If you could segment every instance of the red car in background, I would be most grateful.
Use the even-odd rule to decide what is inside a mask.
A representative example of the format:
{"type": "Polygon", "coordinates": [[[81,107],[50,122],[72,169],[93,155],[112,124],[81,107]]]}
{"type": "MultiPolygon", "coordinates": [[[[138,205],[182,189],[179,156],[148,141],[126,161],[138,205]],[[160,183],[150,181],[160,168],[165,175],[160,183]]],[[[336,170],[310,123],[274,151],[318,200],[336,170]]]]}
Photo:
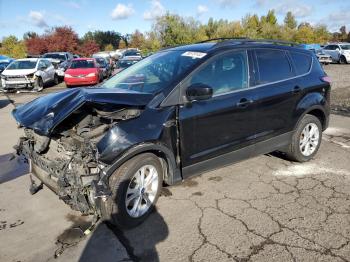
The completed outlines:
{"type": "Polygon", "coordinates": [[[73,59],[69,67],[65,72],[64,79],[67,87],[73,86],[86,85],[93,85],[101,82],[103,78],[102,71],[94,58],[76,58],[78,59],[73,59]]]}

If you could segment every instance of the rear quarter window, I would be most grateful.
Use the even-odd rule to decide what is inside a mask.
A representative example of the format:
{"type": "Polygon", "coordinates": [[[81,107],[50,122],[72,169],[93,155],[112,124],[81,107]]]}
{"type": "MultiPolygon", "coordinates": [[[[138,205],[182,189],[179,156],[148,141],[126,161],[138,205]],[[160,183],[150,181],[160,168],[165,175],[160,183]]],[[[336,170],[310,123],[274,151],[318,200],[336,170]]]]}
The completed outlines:
{"type": "Polygon", "coordinates": [[[297,75],[301,75],[305,74],[309,72],[312,64],[312,57],[309,55],[297,52],[295,52],[291,51],[290,54],[292,60],[294,64],[296,73],[297,75]]]}
{"type": "Polygon", "coordinates": [[[293,77],[292,69],[288,58],[285,51],[269,49],[258,49],[254,52],[256,52],[256,56],[258,65],[259,73],[259,80],[258,84],[264,84],[284,80],[293,77]]]}

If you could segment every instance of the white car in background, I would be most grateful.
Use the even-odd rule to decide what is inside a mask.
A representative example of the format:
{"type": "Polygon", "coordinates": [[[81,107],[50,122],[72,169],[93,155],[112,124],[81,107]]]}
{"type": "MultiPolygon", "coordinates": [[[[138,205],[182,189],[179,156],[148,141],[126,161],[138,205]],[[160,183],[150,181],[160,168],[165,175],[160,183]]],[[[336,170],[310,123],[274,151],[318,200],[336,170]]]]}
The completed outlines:
{"type": "Polygon", "coordinates": [[[341,64],[350,63],[350,43],[335,43],[327,45],[323,48],[323,52],[326,54],[331,56],[333,61],[341,64]]]}
{"type": "Polygon", "coordinates": [[[40,91],[44,88],[44,85],[52,81],[54,84],[58,84],[59,80],[55,68],[49,59],[37,58],[28,58],[26,59],[19,59],[11,62],[1,74],[2,88],[6,91],[16,89],[24,89],[40,91]]]}

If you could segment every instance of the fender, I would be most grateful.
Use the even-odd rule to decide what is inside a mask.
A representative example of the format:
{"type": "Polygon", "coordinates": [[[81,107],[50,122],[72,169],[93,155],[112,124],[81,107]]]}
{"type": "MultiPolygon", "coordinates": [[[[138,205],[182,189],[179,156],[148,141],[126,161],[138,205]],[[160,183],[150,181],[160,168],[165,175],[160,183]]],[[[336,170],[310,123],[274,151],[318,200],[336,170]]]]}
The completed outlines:
{"type": "Polygon", "coordinates": [[[297,105],[295,112],[296,120],[294,125],[294,129],[296,128],[300,120],[307,114],[312,111],[317,110],[321,111],[324,122],[322,123],[325,130],[328,127],[330,108],[328,101],[326,99],[321,93],[317,92],[312,92],[314,93],[309,93],[302,98],[297,105]]]}
{"type": "Polygon", "coordinates": [[[149,143],[143,143],[135,145],[124,152],[112,165],[108,167],[108,169],[101,179],[102,180],[108,179],[120,166],[128,160],[137,155],[142,153],[151,152],[156,153],[157,156],[161,155],[165,160],[168,166],[167,171],[165,174],[164,180],[167,184],[171,185],[182,180],[181,172],[180,169],[176,163],[175,157],[173,152],[168,148],[164,145],[160,143],[153,143],[147,142],[149,143]]]}

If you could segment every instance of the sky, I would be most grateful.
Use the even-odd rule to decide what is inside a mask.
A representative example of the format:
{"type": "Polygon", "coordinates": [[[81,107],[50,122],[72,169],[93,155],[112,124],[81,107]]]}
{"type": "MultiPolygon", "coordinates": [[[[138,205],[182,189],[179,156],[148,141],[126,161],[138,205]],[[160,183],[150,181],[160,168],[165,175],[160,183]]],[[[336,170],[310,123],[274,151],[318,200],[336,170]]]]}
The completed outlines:
{"type": "Polygon", "coordinates": [[[262,15],[266,14],[269,9],[275,10],[278,19],[281,23],[287,11],[292,11],[299,22],[307,21],[314,25],[319,23],[327,25],[329,30],[336,31],[344,24],[350,30],[350,0],[344,0],[249,0],[118,0],[12,0],[0,0],[0,39],[11,34],[21,38],[26,31],[34,31],[40,34],[51,27],[66,25],[70,26],[82,37],[87,31],[102,30],[113,30],[123,34],[131,33],[137,29],[143,32],[150,30],[155,18],[169,11],[187,17],[191,16],[205,23],[211,17],[218,19],[239,20],[248,13],[262,15]]]}

